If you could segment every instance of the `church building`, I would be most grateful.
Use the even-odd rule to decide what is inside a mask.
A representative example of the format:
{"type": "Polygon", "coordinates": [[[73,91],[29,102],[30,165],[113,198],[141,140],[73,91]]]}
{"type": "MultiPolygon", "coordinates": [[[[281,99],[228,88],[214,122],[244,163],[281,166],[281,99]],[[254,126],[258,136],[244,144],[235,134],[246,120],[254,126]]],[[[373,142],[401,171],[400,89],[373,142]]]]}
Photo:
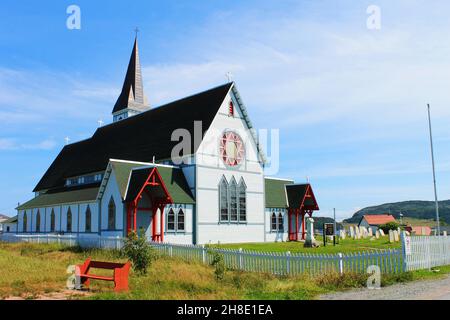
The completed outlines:
{"type": "Polygon", "coordinates": [[[144,232],[150,241],[187,244],[232,243],[278,241],[299,241],[305,238],[305,219],[319,208],[310,184],[295,184],[292,180],[264,177],[265,156],[235,82],[231,82],[155,108],[151,107],[144,93],[137,38],[136,38],[121,92],[112,111],[113,122],[98,128],[91,138],[65,146],[34,188],[35,198],[18,206],[17,234],[56,234],[73,235],[85,240],[101,237],[124,237],[132,230],[144,232]]]}

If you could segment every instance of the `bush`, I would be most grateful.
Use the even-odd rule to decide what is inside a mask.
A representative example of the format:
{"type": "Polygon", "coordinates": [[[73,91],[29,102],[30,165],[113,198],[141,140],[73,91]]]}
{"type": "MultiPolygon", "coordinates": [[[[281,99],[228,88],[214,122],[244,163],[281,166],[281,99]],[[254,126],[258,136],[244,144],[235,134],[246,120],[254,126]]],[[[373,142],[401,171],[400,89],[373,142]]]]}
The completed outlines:
{"type": "Polygon", "coordinates": [[[224,276],[225,276],[226,268],[225,264],[224,257],[223,255],[215,251],[211,251],[210,253],[211,253],[213,258],[211,264],[215,269],[214,272],[217,281],[218,280],[223,280],[224,276]]]}
{"type": "Polygon", "coordinates": [[[389,222],[385,224],[379,226],[380,230],[381,228],[385,234],[388,234],[390,230],[397,230],[399,227],[400,226],[399,223],[395,222],[389,222]]]}
{"type": "Polygon", "coordinates": [[[135,232],[131,231],[125,240],[124,246],[121,251],[122,255],[128,258],[132,262],[133,270],[141,275],[145,275],[153,260],[155,259],[156,255],[153,248],[147,243],[144,233],[141,231],[139,237],[135,232]]]}

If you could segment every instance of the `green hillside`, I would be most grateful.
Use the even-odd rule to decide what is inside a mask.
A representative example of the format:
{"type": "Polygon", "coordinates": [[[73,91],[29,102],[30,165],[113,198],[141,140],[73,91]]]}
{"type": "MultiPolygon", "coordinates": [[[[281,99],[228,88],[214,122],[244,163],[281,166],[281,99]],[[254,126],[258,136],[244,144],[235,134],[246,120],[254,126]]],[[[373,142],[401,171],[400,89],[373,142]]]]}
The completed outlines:
{"type": "MultiPolygon", "coordinates": [[[[350,218],[343,221],[350,223],[358,223],[363,215],[368,214],[385,214],[390,212],[398,220],[401,212],[405,217],[410,217],[418,219],[435,220],[435,203],[431,201],[404,201],[406,202],[391,203],[368,207],[358,211],[350,218]]],[[[439,201],[440,221],[450,224],[450,200],[439,201]]]]}

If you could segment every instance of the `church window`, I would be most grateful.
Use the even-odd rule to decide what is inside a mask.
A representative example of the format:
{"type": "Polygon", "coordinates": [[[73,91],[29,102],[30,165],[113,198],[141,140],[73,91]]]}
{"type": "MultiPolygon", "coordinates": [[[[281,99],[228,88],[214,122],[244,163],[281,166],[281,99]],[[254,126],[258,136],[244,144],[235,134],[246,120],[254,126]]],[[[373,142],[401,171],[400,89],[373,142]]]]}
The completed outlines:
{"type": "Polygon", "coordinates": [[[26,211],[24,211],[23,222],[23,232],[27,232],[27,215],[26,211]]]}
{"type": "Polygon", "coordinates": [[[172,208],[171,208],[168,213],[167,220],[167,231],[175,232],[175,214],[172,208]]]}
{"type": "Polygon", "coordinates": [[[234,116],[234,105],[232,101],[231,101],[229,105],[229,110],[228,110],[229,112],[229,116],[234,116]]]}
{"type": "Polygon", "coordinates": [[[276,232],[277,230],[277,216],[275,212],[273,212],[271,216],[271,230],[272,232],[276,232]]]}
{"type": "Polygon", "coordinates": [[[91,214],[90,206],[88,204],[85,214],[85,232],[91,232],[92,215],[91,214]]]}
{"type": "Polygon", "coordinates": [[[68,232],[72,232],[72,213],[70,208],[69,206],[67,213],[66,230],[68,232]]]}
{"type": "Polygon", "coordinates": [[[220,205],[219,203],[220,211],[220,221],[223,222],[228,222],[229,220],[229,215],[228,217],[229,212],[228,207],[228,185],[227,181],[225,177],[223,177],[220,183],[219,188],[219,199],[220,205]]]}
{"type": "Polygon", "coordinates": [[[278,231],[284,231],[284,227],[283,214],[280,212],[278,216],[278,231]]]}
{"type": "Polygon", "coordinates": [[[183,209],[181,209],[178,211],[177,220],[177,231],[185,231],[185,217],[183,209]]]}
{"type": "Polygon", "coordinates": [[[246,187],[245,183],[243,179],[241,179],[239,186],[238,197],[239,195],[239,222],[241,222],[243,223],[247,221],[246,216],[246,187]]]}
{"type": "Polygon", "coordinates": [[[40,216],[40,212],[38,209],[36,217],[36,232],[40,232],[40,225],[41,221],[40,216]]]}
{"type": "Polygon", "coordinates": [[[50,221],[51,219],[50,227],[50,231],[53,232],[55,231],[55,214],[53,209],[52,208],[51,216],[50,221]]]}
{"type": "Polygon", "coordinates": [[[113,197],[111,197],[111,198],[108,205],[108,229],[111,230],[115,230],[115,224],[116,210],[116,206],[113,197]]]}
{"type": "Polygon", "coordinates": [[[230,186],[230,192],[229,190],[230,196],[230,221],[233,222],[237,222],[238,220],[238,216],[237,197],[237,185],[235,180],[233,176],[230,186]]]}

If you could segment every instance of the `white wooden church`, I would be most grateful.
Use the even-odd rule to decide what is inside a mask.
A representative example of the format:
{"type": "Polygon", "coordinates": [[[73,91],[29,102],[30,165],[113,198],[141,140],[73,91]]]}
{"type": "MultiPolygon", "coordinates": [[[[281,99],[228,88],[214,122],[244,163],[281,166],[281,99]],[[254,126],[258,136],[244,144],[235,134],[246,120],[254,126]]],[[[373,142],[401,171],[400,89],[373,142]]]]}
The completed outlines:
{"type": "Polygon", "coordinates": [[[91,138],[65,146],[34,188],[35,198],[18,206],[17,234],[68,234],[83,237],[125,236],[132,230],[143,231],[149,240],[173,243],[193,244],[280,241],[297,241],[305,238],[304,219],[319,209],[310,184],[294,184],[294,181],[264,177],[265,158],[257,139],[256,134],[235,83],[230,83],[154,108],[150,107],[144,94],[138,48],[136,38],[121,93],[112,111],[113,123],[98,128],[91,138]],[[187,144],[180,139],[183,134],[191,138],[187,144]]]}

